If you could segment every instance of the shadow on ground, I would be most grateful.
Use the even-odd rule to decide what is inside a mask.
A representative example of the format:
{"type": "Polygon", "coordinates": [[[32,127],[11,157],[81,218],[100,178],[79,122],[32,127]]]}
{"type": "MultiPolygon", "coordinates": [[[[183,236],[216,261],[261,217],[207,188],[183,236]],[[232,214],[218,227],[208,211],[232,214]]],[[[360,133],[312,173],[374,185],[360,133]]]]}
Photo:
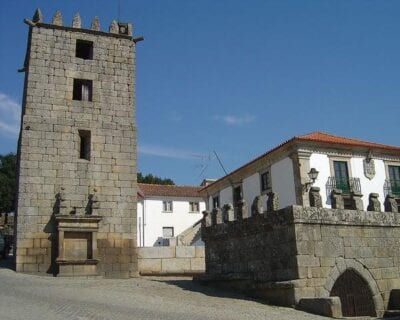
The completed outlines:
{"type": "MultiPolygon", "coordinates": [[[[216,288],[211,286],[207,286],[201,283],[194,281],[190,278],[184,279],[152,278],[148,278],[154,281],[162,282],[167,284],[176,286],[185,290],[193,292],[198,292],[206,295],[215,297],[253,301],[273,307],[278,307],[275,305],[271,304],[266,301],[259,298],[252,297],[242,294],[235,292],[232,290],[216,288]]],[[[400,316],[393,317],[375,318],[378,320],[400,320],[400,316]]],[[[367,319],[372,319],[374,318],[367,317],[367,319]]]]}
{"type": "Polygon", "coordinates": [[[165,283],[169,285],[173,285],[185,290],[193,292],[198,292],[209,296],[223,298],[236,299],[252,301],[255,301],[259,303],[270,305],[269,303],[261,299],[249,296],[236,292],[233,290],[218,288],[206,285],[196,281],[194,281],[190,278],[181,279],[155,278],[148,278],[152,280],[165,283]]]}

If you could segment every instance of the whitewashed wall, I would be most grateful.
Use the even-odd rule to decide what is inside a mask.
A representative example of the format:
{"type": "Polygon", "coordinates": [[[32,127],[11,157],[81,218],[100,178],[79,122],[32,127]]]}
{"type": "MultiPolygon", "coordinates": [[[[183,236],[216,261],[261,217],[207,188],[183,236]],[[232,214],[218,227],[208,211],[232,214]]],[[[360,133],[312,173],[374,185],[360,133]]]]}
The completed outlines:
{"type": "Polygon", "coordinates": [[[374,178],[370,180],[364,176],[363,162],[364,158],[352,158],[351,161],[352,172],[352,176],[355,177],[360,178],[361,187],[361,191],[363,195],[364,208],[366,211],[368,204],[368,198],[370,193],[378,193],[381,204],[381,208],[383,211],[384,195],[383,188],[386,177],[384,162],[382,160],[374,159],[375,167],[375,174],[374,178]]]}
{"type": "Polygon", "coordinates": [[[159,238],[162,238],[163,234],[163,227],[174,227],[174,236],[176,236],[202,218],[202,213],[205,209],[205,202],[200,198],[191,198],[153,197],[151,198],[147,198],[143,201],[143,205],[138,201],[138,212],[137,216],[138,222],[138,246],[142,243],[142,246],[154,246],[159,238]],[[163,212],[163,200],[168,201],[173,200],[173,212],[163,212]],[[199,202],[200,209],[198,213],[193,213],[189,211],[189,201],[199,202]],[[144,227],[144,242],[139,240],[140,234],[143,234],[143,229],[144,227]],[[143,226],[143,212],[144,210],[144,219],[145,225],[143,226]],[[139,226],[139,222],[141,222],[142,226],[139,226]]]}
{"type": "MultiPolygon", "coordinates": [[[[260,175],[258,172],[244,179],[242,184],[243,190],[243,198],[246,202],[248,207],[249,214],[251,215],[251,206],[254,199],[257,195],[260,195],[261,186],[260,183],[260,175]]],[[[263,202],[264,203],[265,203],[266,197],[265,198],[263,202]]],[[[266,205],[263,206],[266,208],[266,205]]]]}
{"type": "MultiPolygon", "coordinates": [[[[286,157],[271,166],[271,178],[273,191],[279,193],[280,204],[280,208],[295,204],[296,200],[294,184],[294,177],[292,161],[290,158],[286,157]]],[[[242,183],[243,197],[248,206],[249,214],[251,211],[251,205],[255,197],[261,194],[260,174],[257,172],[243,179],[242,183]]],[[[233,194],[232,187],[228,187],[221,189],[219,195],[221,208],[224,204],[233,203],[233,194]]],[[[266,209],[267,196],[262,194],[263,207],[266,209]]],[[[210,210],[213,208],[212,197],[211,195],[208,200],[210,210]]]]}
{"type": "Polygon", "coordinates": [[[331,207],[331,202],[326,192],[326,184],[328,180],[329,176],[331,176],[330,170],[329,157],[325,154],[312,153],[310,157],[310,168],[314,168],[319,172],[318,177],[315,182],[313,186],[320,188],[320,192],[322,199],[323,206],[329,208],[331,207]]]}
{"type": "MultiPolygon", "coordinates": [[[[222,208],[223,205],[229,203],[233,204],[233,194],[232,187],[228,187],[223,189],[220,191],[220,207],[222,208]]],[[[211,207],[212,209],[212,206],[211,207]]]]}
{"type": "Polygon", "coordinates": [[[279,197],[279,208],[283,208],[287,206],[296,204],[296,199],[294,183],[294,177],[292,160],[287,157],[275,163],[271,167],[271,177],[273,193],[274,192],[278,193],[279,197]]]}
{"type": "MultiPolygon", "coordinates": [[[[368,198],[370,193],[378,193],[381,204],[381,208],[383,211],[384,195],[383,187],[386,177],[384,161],[378,159],[374,159],[376,173],[373,179],[370,180],[364,176],[363,162],[364,158],[358,157],[351,157],[350,164],[351,168],[349,168],[353,178],[360,178],[361,190],[363,197],[364,208],[366,211],[368,204],[368,198]]],[[[310,168],[314,167],[320,172],[314,186],[320,187],[324,207],[331,208],[331,203],[326,191],[326,184],[328,180],[328,177],[334,175],[330,171],[329,157],[324,154],[313,153],[310,158],[310,168]]]]}

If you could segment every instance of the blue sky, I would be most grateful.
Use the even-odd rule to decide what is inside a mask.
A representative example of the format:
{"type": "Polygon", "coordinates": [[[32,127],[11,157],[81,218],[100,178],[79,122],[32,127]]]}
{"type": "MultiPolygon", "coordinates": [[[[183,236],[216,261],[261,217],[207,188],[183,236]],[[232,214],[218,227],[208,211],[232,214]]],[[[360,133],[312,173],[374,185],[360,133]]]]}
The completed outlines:
{"type": "MultiPolygon", "coordinates": [[[[254,0],[250,1],[178,0],[120,1],[120,20],[133,22],[135,35],[145,35],[145,41],[137,44],[136,75],[136,109],[138,133],[138,171],[172,178],[177,184],[199,184],[204,177],[220,177],[223,173],[212,151],[217,152],[227,170],[230,171],[292,136],[320,130],[336,134],[400,146],[398,138],[400,95],[400,18],[400,1],[316,1],[254,0]]],[[[47,23],[57,8],[61,10],[65,25],[70,25],[75,12],[80,11],[84,27],[88,27],[93,16],[99,16],[102,30],[106,30],[111,20],[118,17],[118,1],[70,1],[4,0],[0,15],[0,153],[15,151],[22,95],[23,75],[15,71],[22,66],[26,48],[27,26],[21,22],[24,17],[31,18],[36,7],[40,7],[47,23]]]]}

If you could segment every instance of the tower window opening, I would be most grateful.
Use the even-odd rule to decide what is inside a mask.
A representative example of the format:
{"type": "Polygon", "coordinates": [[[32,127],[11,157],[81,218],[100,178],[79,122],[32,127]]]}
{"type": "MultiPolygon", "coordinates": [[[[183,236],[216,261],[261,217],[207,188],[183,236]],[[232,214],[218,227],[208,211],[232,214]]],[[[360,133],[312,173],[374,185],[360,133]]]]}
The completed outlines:
{"type": "Polygon", "coordinates": [[[93,85],[92,84],[92,80],[74,79],[73,86],[73,100],[88,101],[92,101],[92,89],[93,85]]]}
{"type": "Polygon", "coordinates": [[[86,130],[79,130],[80,144],[79,149],[80,147],[80,159],[90,160],[90,151],[91,139],[91,135],[90,131],[86,130]]]}
{"type": "Polygon", "coordinates": [[[81,58],[87,60],[92,60],[93,58],[93,42],[91,41],[89,41],[77,39],[76,42],[76,57],[81,58]]]}

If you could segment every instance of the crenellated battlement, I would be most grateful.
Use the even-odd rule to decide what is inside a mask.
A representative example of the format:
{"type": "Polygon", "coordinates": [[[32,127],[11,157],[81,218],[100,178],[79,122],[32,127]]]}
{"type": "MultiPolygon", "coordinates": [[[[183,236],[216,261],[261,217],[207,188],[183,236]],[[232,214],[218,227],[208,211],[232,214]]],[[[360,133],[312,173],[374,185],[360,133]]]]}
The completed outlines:
{"type": "Polygon", "coordinates": [[[98,33],[102,35],[107,35],[112,36],[133,38],[132,39],[135,43],[144,39],[143,36],[133,37],[133,27],[131,23],[122,22],[114,20],[111,21],[108,28],[108,31],[102,31],[101,29],[100,20],[98,16],[96,16],[92,19],[90,24],[90,28],[86,28],[82,27],[82,20],[80,15],[78,11],[73,17],[71,25],[64,25],[63,20],[64,20],[61,11],[57,10],[54,14],[52,18],[50,23],[46,23],[41,10],[37,8],[32,18],[33,19],[24,19],[25,23],[32,27],[39,27],[59,29],[63,29],[71,31],[77,31],[89,33],[98,33]]]}

